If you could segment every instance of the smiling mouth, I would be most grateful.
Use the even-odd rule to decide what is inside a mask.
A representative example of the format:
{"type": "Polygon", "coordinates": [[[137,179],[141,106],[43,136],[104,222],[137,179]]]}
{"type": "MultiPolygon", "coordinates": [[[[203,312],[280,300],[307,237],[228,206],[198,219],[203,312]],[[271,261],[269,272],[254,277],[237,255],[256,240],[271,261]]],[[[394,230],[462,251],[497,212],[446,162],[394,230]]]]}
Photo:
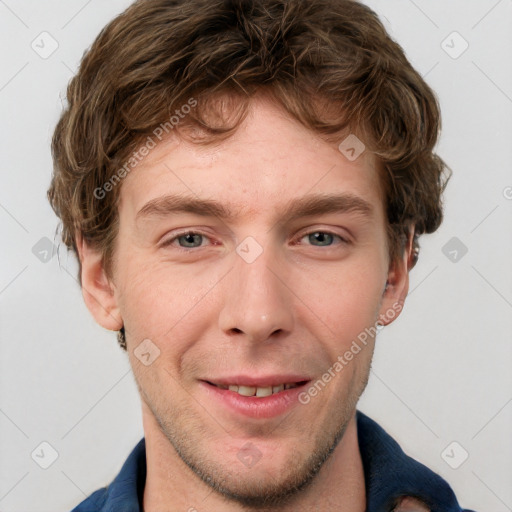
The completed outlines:
{"type": "Polygon", "coordinates": [[[305,385],[308,381],[295,382],[291,383],[282,383],[269,386],[252,386],[229,384],[219,384],[208,381],[205,382],[220,389],[231,391],[245,397],[257,397],[262,398],[277,394],[284,391],[305,385]]]}

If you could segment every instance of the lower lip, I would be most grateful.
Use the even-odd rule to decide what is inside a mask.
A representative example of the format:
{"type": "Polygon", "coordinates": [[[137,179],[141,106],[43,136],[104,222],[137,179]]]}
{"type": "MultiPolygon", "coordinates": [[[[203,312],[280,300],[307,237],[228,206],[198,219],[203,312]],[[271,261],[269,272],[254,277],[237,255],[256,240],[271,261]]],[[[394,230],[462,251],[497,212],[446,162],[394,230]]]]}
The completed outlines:
{"type": "Polygon", "coordinates": [[[298,397],[307,385],[307,383],[301,385],[295,388],[285,390],[267,397],[247,397],[226,389],[222,389],[207,382],[201,380],[201,385],[207,392],[211,398],[233,412],[253,418],[272,418],[281,415],[299,403],[298,397]]]}

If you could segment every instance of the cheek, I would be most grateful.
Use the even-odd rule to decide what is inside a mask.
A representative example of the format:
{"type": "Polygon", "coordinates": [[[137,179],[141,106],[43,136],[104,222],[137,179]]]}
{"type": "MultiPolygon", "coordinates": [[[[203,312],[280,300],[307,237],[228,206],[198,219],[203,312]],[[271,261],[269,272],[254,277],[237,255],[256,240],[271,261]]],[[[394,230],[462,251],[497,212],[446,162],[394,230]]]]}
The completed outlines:
{"type": "Polygon", "coordinates": [[[191,269],[175,267],[157,262],[148,263],[149,258],[132,253],[131,261],[119,269],[120,280],[123,284],[119,291],[119,302],[126,328],[135,345],[141,340],[148,338],[158,345],[163,352],[170,343],[177,357],[187,348],[188,340],[192,340],[202,319],[206,317],[209,310],[209,293],[218,281],[212,273],[206,276],[191,275],[191,269]]]}
{"type": "Polygon", "coordinates": [[[375,258],[367,260],[347,261],[342,264],[311,267],[297,274],[293,279],[295,292],[327,326],[336,332],[345,331],[351,326],[365,326],[372,322],[378,313],[383,293],[386,276],[382,263],[375,258]]]}

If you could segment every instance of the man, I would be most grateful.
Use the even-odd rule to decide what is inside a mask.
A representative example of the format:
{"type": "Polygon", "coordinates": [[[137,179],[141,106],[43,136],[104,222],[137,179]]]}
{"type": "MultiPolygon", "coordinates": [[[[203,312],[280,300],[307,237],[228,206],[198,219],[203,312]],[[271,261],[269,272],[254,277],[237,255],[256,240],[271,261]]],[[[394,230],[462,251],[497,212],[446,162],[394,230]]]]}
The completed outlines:
{"type": "Polygon", "coordinates": [[[435,231],[442,220],[441,194],[446,182],[444,162],[432,152],[440,129],[437,99],[369,8],[352,0],[139,0],[101,31],[68,88],[68,105],[55,130],[52,149],[56,167],[48,198],[63,224],[63,240],[80,258],[79,276],[86,304],[99,325],[115,331],[130,360],[141,397],[145,438],[137,445],[113,483],[86,499],[75,511],[329,511],[462,511],[448,483],[406,455],[378,425],[355,409],[366,385],[378,327],[391,323],[401,313],[408,291],[408,272],[417,260],[419,235],[435,231]]]}

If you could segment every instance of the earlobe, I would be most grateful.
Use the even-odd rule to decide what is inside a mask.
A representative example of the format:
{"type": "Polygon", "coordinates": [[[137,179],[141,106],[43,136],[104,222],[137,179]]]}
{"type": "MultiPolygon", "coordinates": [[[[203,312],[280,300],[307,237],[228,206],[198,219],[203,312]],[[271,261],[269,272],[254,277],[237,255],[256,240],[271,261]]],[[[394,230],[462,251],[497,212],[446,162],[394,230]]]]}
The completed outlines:
{"type": "Polygon", "coordinates": [[[117,331],[123,327],[123,322],[114,292],[114,287],[105,272],[101,253],[88,246],[81,236],[77,236],[77,247],[81,264],[82,294],[86,305],[89,310],[98,324],[108,330],[117,331]]]}
{"type": "Polygon", "coordinates": [[[383,296],[379,316],[379,323],[383,325],[387,325],[393,322],[398,316],[403,308],[409,287],[409,273],[411,258],[412,242],[413,232],[411,232],[408,242],[402,256],[402,258],[390,263],[387,279],[383,292],[383,296]]]}

